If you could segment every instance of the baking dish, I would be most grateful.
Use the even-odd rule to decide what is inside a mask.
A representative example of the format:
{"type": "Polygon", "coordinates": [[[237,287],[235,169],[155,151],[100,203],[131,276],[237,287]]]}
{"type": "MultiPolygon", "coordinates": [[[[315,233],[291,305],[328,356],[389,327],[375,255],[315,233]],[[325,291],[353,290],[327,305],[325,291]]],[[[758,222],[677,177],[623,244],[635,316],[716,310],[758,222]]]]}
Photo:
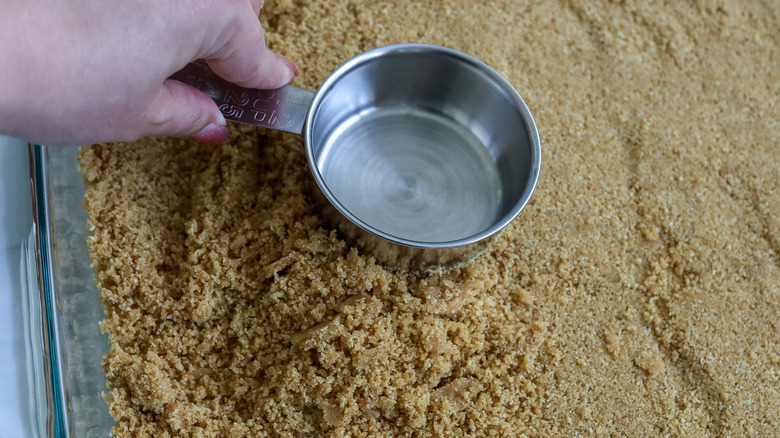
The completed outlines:
{"type": "Polygon", "coordinates": [[[26,329],[26,345],[30,399],[29,410],[33,435],[37,437],[108,437],[114,422],[102,397],[107,385],[100,361],[108,348],[107,336],[102,334],[98,325],[103,316],[87,247],[88,232],[86,214],[83,208],[84,186],[77,162],[78,147],[59,148],[29,145],[33,216],[33,226],[22,251],[21,262],[23,285],[23,317],[26,329]]]}

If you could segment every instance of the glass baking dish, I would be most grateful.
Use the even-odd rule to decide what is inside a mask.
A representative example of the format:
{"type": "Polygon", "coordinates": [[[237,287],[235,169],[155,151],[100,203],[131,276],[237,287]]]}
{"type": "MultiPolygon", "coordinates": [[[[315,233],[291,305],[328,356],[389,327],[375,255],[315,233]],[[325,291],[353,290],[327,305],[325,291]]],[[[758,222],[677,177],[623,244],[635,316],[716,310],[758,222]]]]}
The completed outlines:
{"type": "Polygon", "coordinates": [[[107,336],[101,333],[98,323],[104,316],[93,276],[87,245],[87,219],[83,206],[84,186],[77,162],[78,147],[59,148],[29,145],[33,208],[33,226],[22,251],[21,264],[23,284],[23,316],[26,329],[26,345],[29,387],[31,392],[29,408],[33,433],[35,437],[108,437],[114,422],[102,397],[107,388],[101,364],[102,357],[108,348],[107,336]]]}

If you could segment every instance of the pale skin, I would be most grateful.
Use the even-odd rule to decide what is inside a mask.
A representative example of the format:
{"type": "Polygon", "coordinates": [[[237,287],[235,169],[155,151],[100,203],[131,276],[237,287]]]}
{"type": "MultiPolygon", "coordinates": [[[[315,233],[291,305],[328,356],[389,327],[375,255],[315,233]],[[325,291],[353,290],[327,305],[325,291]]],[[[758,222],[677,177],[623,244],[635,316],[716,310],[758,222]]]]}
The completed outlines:
{"type": "Polygon", "coordinates": [[[292,63],[266,47],[264,33],[258,19],[263,0],[0,0],[0,134],[48,145],[79,145],[113,141],[131,141],[148,135],[187,136],[209,143],[221,143],[229,138],[229,131],[215,103],[204,94],[189,86],[167,78],[193,60],[205,59],[216,73],[234,83],[250,88],[272,89],[292,82],[298,72],[292,63]]]}

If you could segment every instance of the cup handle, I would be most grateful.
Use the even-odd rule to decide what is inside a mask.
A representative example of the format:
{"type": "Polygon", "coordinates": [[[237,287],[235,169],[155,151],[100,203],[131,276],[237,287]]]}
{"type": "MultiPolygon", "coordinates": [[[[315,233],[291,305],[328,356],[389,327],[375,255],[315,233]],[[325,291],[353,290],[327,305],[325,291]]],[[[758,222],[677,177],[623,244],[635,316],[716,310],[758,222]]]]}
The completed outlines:
{"type": "Polygon", "coordinates": [[[263,90],[240,87],[225,80],[217,75],[204,63],[198,61],[189,64],[169,78],[189,85],[205,93],[216,102],[225,118],[229,120],[294,133],[301,135],[309,106],[314,95],[312,91],[290,85],[273,90],[263,90]]]}

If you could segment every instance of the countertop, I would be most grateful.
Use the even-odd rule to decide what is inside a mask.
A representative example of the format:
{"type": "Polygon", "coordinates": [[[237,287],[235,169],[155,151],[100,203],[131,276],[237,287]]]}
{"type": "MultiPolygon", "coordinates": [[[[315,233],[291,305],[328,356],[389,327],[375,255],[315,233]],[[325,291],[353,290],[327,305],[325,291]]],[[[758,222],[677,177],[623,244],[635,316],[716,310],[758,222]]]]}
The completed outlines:
{"type": "Polygon", "coordinates": [[[0,438],[30,437],[32,434],[29,414],[29,403],[22,314],[20,273],[21,243],[28,234],[32,225],[28,154],[27,143],[0,135],[0,396],[0,438]]]}

